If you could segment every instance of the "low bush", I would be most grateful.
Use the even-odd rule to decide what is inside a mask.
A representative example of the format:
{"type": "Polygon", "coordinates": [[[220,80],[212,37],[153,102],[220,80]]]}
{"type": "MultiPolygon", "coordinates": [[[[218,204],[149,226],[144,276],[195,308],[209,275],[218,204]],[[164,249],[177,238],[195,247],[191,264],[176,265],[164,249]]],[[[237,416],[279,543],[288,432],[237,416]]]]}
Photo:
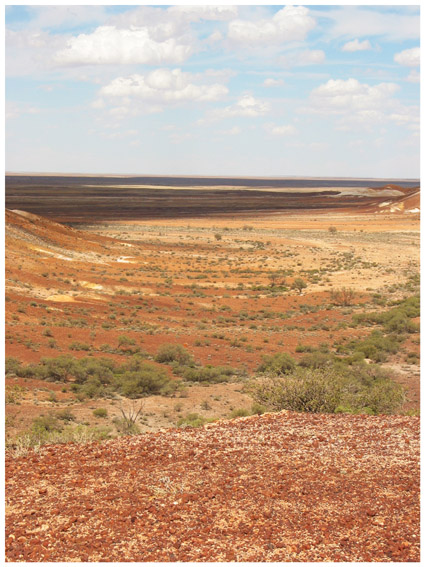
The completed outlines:
{"type": "Polygon", "coordinates": [[[258,372],[267,372],[276,375],[282,375],[287,374],[294,371],[296,366],[296,362],[289,354],[285,353],[279,353],[272,355],[264,355],[262,362],[257,369],[258,372]]]}
{"type": "Polygon", "coordinates": [[[96,417],[102,418],[106,418],[108,416],[108,412],[107,409],[103,408],[95,408],[97,409],[93,410],[93,415],[96,417]]]}
{"type": "Polygon", "coordinates": [[[18,375],[18,373],[21,368],[21,363],[17,358],[13,357],[6,357],[5,360],[5,372],[6,376],[9,375],[18,375]]]}
{"type": "Polygon", "coordinates": [[[212,419],[208,419],[201,415],[197,413],[188,413],[185,417],[181,417],[177,422],[177,427],[200,427],[210,422],[215,421],[212,419]]]}
{"type": "Polygon", "coordinates": [[[60,420],[68,422],[76,420],[76,416],[73,414],[69,408],[63,408],[65,409],[59,411],[54,415],[60,420]]]}
{"type": "Polygon", "coordinates": [[[388,359],[388,354],[393,354],[397,353],[400,347],[400,344],[402,337],[394,335],[385,336],[379,331],[373,331],[367,338],[357,341],[352,341],[348,344],[348,348],[352,350],[355,353],[362,353],[364,357],[374,361],[375,362],[383,362],[388,359]]]}
{"type": "Polygon", "coordinates": [[[197,382],[218,383],[230,381],[231,377],[236,375],[237,372],[233,368],[226,366],[221,366],[215,367],[211,365],[207,365],[203,367],[182,367],[174,369],[176,373],[182,376],[183,380],[190,382],[197,382]]]}
{"type": "Polygon", "coordinates": [[[299,366],[304,367],[317,369],[318,368],[324,368],[332,365],[334,359],[333,355],[318,351],[317,351],[304,355],[299,362],[299,366]]]}
{"type": "Polygon", "coordinates": [[[403,388],[392,380],[391,375],[376,366],[363,363],[350,367],[339,364],[330,368],[322,369],[304,368],[298,367],[294,372],[281,376],[271,375],[258,378],[250,384],[249,389],[255,401],[272,411],[279,411],[283,409],[301,412],[310,412],[337,413],[343,411],[354,413],[387,414],[394,413],[400,409],[405,399],[403,388]]]}
{"type": "Polygon", "coordinates": [[[151,394],[160,394],[162,389],[171,381],[166,372],[153,364],[146,362],[142,362],[136,370],[128,370],[121,374],[115,376],[114,380],[119,392],[123,395],[130,398],[139,398],[151,394]]]}
{"type": "Polygon", "coordinates": [[[170,363],[175,362],[180,365],[192,365],[194,362],[192,355],[181,345],[168,344],[164,344],[159,347],[155,360],[160,363],[170,363]]]}
{"type": "Polygon", "coordinates": [[[15,437],[6,440],[6,448],[10,454],[16,457],[23,456],[33,449],[36,450],[41,446],[47,444],[67,443],[71,442],[81,444],[108,439],[111,433],[111,429],[107,427],[90,427],[85,425],[71,426],[67,426],[62,429],[44,427],[42,422],[39,421],[29,429],[15,437]]]}
{"type": "Polygon", "coordinates": [[[234,409],[230,414],[230,418],[246,417],[251,415],[251,411],[245,408],[234,409]]]}

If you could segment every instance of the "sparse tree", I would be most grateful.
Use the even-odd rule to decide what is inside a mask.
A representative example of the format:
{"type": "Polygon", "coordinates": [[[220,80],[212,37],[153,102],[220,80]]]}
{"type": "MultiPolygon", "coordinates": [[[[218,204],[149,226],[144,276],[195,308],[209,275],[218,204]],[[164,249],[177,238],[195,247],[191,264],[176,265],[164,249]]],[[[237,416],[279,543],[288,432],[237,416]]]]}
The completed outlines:
{"type": "Polygon", "coordinates": [[[292,286],[293,289],[297,289],[301,295],[302,290],[306,288],[307,286],[306,282],[301,278],[296,278],[293,283],[292,286]]]}
{"type": "Polygon", "coordinates": [[[348,306],[352,305],[356,294],[354,290],[350,288],[343,287],[343,288],[336,290],[331,290],[331,300],[335,305],[348,306]]]}

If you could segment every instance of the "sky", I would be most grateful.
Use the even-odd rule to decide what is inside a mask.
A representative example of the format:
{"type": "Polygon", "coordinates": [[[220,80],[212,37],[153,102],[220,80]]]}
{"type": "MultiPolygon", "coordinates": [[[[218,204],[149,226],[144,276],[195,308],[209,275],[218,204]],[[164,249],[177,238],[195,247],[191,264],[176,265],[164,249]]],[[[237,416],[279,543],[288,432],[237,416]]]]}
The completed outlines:
{"type": "Polygon", "coordinates": [[[146,5],[81,5],[8,5],[5,11],[5,111],[5,165],[8,172],[52,172],[75,173],[283,177],[287,176],[336,177],[419,178],[420,29],[419,6],[315,5],[146,5]]]}

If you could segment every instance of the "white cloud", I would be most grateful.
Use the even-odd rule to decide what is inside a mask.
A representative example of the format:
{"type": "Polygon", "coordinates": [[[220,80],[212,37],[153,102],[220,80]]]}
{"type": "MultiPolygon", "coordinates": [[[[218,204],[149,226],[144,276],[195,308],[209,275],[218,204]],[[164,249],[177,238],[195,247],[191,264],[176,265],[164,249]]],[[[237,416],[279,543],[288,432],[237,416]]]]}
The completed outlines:
{"type": "Polygon", "coordinates": [[[400,88],[396,83],[383,83],[373,86],[360,82],[356,79],[351,78],[346,80],[338,79],[334,80],[332,79],[316,88],[311,92],[310,101],[312,110],[325,113],[344,113],[350,111],[359,113],[375,111],[379,112],[392,102],[391,96],[400,88]]]}
{"type": "Polygon", "coordinates": [[[68,40],[66,48],[56,52],[55,61],[60,65],[133,64],[148,64],[181,63],[188,58],[193,50],[188,38],[167,37],[159,39],[154,38],[152,30],[146,27],[123,29],[119,29],[114,26],[100,26],[92,34],[81,34],[68,40]]]}
{"type": "Polygon", "coordinates": [[[156,112],[161,111],[164,105],[192,102],[208,102],[217,101],[228,93],[227,87],[218,83],[211,84],[207,82],[203,84],[196,84],[191,74],[182,72],[181,69],[158,69],[146,75],[134,74],[127,77],[119,77],[113,80],[109,84],[102,87],[99,92],[99,98],[92,103],[92,107],[101,108],[106,106],[105,100],[110,103],[118,102],[118,106],[111,108],[110,113],[118,117],[130,113],[136,113],[142,110],[150,112],[156,112]]]}
{"type": "Polygon", "coordinates": [[[21,104],[13,101],[6,101],[5,106],[5,116],[6,120],[17,118],[24,114],[36,114],[40,113],[40,109],[36,107],[29,105],[25,104],[21,104]]]}
{"type": "Polygon", "coordinates": [[[370,50],[372,49],[372,47],[369,40],[359,41],[357,38],[344,44],[343,48],[342,46],[342,51],[348,52],[352,52],[370,50]]]}
{"type": "Polygon", "coordinates": [[[36,28],[43,28],[60,27],[65,26],[69,28],[83,24],[92,23],[98,23],[103,21],[107,18],[106,9],[102,6],[67,5],[60,6],[49,5],[51,6],[26,6],[31,16],[29,23],[29,27],[36,28]]]}
{"type": "Polygon", "coordinates": [[[420,65],[420,47],[415,47],[417,48],[408,49],[398,53],[394,57],[394,61],[398,63],[403,66],[416,67],[420,65]]]}
{"type": "Polygon", "coordinates": [[[375,10],[371,7],[363,6],[341,6],[324,12],[316,12],[313,8],[311,11],[313,16],[330,19],[333,23],[328,33],[331,38],[344,38],[373,37],[377,36],[386,41],[395,40],[411,40],[419,37],[420,31],[420,21],[419,12],[408,13],[404,10],[403,14],[396,10],[387,11],[379,10],[375,10]]]}
{"type": "Polygon", "coordinates": [[[47,70],[52,64],[52,51],[59,49],[64,46],[64,40],[61,34],[50,35],[46,32],[42,31],[35,31],[27,30],[23,31],[5,30],[6,55],[5,59],[7,76],[15,76],[33,74],[47,70]]]}
{"type": "Polygon", "coordinates": [[[283,79],[280,79],[268,78],[264,80],[263,85],[264,86],[269,88],[271,87],[275,87],[283,85],[284,83],[283,79]]]}
{"type": "Polygon", "coordinates": [[[393,96],[399,89],[399,85],[392,83],[382,83],[373,86],[360,82],[355,79],[351,78],[347,80],[330,80],[316,88],[311,92],[308,106],[301,109],[305,113],[312,112],[327,115],[335,115],[340,118],[336,126],[341,130],[350,130],[354,128],[362,128],[371,129],[378,124],[386,125],[392,122],[400,126],[404,126],[415,131],[419,128],[419,109],[415,106],[406,106],[393,96]]]}
{"type": "Polygon", "coordinates": [[[406,80],[409,82],[414,83],[420,83],[420,74],[416,69],[412,69],[414,70],[411,70],[406,80]]]}
{"type": "Polygon", "coordinates": [[[237,16],[238,10],[237,6],[217,5],[203,5],[199,4],[197,5],[183,5],[173,6],[168,9],[168,13],[173,16],[176,15],[190,22],[196,22],[202,20],[222,21],[226,21],[237,16]]]}
{"type": "Polygon", "coordinates": [[[225,107],[220,109],[216,109],[209,114],[212,119],[219,119],[237,116],[252,117],[264,116],[270,110],[268,103],[255,99],[251,94],[246,94],[239,98],[239,100],[233,105],[225,107]]]}
{"type": "Polygon", "coordinates": [[[275,43],[279,44],[286,42],[304,40],[309,31],[315,27],[316,23],[311,16],[308,8],[292,6],[286,6],[273,15],[271,18],[251,21],[238,19],[230,22],[228,28],[228,38],[233,42],[250,46],[254,44],[260,44],[269,45],[275,43]]]}
{"type": "Polygon", "coordinates": [[[420,116],[419,107],[413,106],[408,107],[403,105],[400,105],[395,112],[390,115],[390,119],[400,126],[406,126],[410,130],[417,132],[419,132],[420,126],[420,116]]]}
{"type": "Polygon", "coordinates": [[[291,125],[279,125],[281,126],[271,123],[265,125],[265,129],[271,134],[275,136],[283,136],[294,135],[297,131],[295,127],[291,125]]]}
{"type": "Polygon", "coordinates": [[[287,67],[300,66],[305,66],[324,63],[325,57],[325,53],[321,50],[302,50],[304,51],[292,52],[279,58],[279,63],[287,67]]]}

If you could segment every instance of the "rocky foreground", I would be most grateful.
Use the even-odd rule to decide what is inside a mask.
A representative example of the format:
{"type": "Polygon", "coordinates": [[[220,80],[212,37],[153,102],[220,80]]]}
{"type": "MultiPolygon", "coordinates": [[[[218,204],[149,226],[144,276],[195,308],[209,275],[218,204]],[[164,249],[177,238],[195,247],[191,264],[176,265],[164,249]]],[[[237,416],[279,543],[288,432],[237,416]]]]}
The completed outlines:
{"type": "Polygon", "coordinates": [[[400,416],[311,415],[283,412],[216,423],[201,429],[173,429],[162,432],[112,440],[102,444],[49,446],[20,458],[6,456],[6,556],[8,561],[139,561],[253,561],[257,562],[320,561],[419,561],[419,418],[400,416]]]}

